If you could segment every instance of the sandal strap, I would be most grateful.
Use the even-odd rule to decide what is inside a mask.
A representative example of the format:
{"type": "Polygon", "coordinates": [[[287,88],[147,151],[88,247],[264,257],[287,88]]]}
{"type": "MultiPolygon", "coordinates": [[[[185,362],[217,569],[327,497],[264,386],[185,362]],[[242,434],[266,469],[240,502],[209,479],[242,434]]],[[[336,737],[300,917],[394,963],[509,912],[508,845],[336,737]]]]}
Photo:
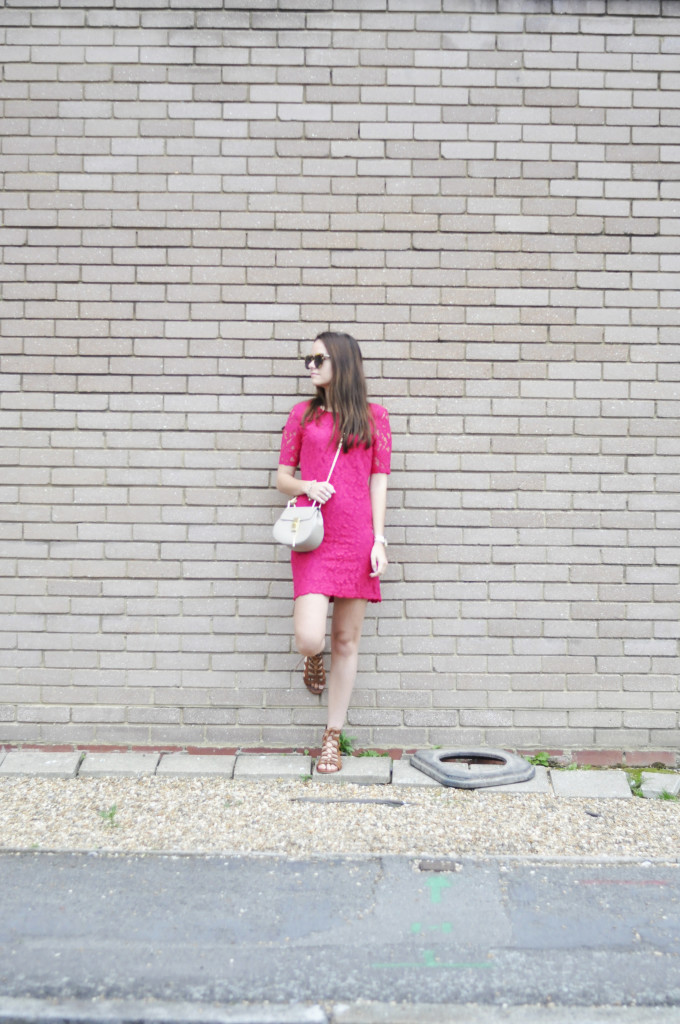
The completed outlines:
{"type": "Polygon", "coordinates": [[[323,662],[323,652],[316,655],[306,657],[304,668],[304,681],[305,685],[313,694],[318,695],[323,691],[326,681],[326,677],[323,662]]]}
{"type": "Polygon", "coordinates": [[[342,770],[342,763],[339,744],[341,729],[327,728],[324,732],[322,739],[321,750],[319,758],[317,762],[317,771],[320,765],[331,767],[336,771],[342,770]]]}

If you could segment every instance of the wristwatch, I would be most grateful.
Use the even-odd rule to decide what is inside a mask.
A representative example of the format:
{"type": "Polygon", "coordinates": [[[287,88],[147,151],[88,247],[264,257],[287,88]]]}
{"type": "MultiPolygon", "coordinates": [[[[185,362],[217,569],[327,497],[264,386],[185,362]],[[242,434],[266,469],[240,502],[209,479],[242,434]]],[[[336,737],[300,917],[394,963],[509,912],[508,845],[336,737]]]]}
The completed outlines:
{"type": "Polygon", "coordinates": [[[381,535],[376,534],[375,536],[374,534],[374,541],[382,543],[386,548],[387,546],[387,541],[383,534],[379,534],[381,535]]]}

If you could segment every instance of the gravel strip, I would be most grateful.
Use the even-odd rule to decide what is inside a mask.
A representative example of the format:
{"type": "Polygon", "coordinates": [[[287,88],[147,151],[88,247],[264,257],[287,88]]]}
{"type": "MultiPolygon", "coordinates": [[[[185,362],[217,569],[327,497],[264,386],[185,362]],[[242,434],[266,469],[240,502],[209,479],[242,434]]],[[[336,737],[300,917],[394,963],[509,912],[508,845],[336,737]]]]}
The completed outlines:
{"type": "Polygon", "coordinates": [[[206,853],[272,853],[294,857],[335,854],[475,855],[605,856],[677,859],[680,848],[680,803],[636,799],[626,800],[559,799],[552,796],[495,794],[446,788],[399,787],[404,806],[385,805],[385,786],[345,785],[330,792],[327,784],[310,782],[245,782],[208,778],[97,778],[53,779],[23,777],[0,779],[0,849],[101,850],[124,852],[164,851],[206,853]]]}

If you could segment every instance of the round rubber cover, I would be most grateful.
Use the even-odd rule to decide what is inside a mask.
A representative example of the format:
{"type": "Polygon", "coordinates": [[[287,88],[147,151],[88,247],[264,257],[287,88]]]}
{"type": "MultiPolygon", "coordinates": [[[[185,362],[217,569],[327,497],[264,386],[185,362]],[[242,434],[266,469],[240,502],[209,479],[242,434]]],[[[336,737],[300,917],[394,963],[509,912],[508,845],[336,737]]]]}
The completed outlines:
{"type": "Polygon", "coordinates": [[[433,778],[442,785],[468,789],[481,788],[528,781],[535,776],[534,766],[518,755],[502,750],[479,748],[477,749],[456,749],[420,750],[410,756],[410,762],[412,766],[433,778]]]}

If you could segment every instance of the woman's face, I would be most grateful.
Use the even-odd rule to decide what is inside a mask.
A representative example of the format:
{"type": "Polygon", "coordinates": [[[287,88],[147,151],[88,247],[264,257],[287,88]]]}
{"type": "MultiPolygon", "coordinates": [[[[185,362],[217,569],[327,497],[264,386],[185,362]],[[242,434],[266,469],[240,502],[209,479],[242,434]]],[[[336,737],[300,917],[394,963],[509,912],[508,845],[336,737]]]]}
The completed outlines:
{"type": "Polygon", "coordinates": [[[318,370],[313,363],[310,369],[310,377],[313,384],[318,387],[326,388],[332,379],[332,363],[327,350],[322,340],[316,339],[313,344],[311,351],[313,355],[322,355],[326,357],[318,370]]]}

